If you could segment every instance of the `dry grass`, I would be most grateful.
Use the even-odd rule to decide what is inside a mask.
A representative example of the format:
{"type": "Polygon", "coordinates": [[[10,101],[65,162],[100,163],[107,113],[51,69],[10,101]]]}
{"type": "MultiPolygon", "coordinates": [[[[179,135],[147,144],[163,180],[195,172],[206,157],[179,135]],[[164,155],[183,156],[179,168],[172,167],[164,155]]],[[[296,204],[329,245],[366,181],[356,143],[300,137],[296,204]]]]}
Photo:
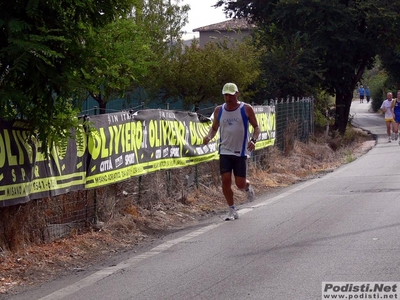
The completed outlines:
{"type": "MultiPolygon", "coordinates": [[[[200,184],[199,189],[193,188],[188,192],[182,187],[180,194],[170,195],[159,194],[161,189],[146,190],[146,201],[134,201],[130,194],[134,192],[134,187],[124,186],[125,196],[120,191],[116,191],[116,200],[112,208],[112,213],[106,216],[107,221],[95,230],[80,234],[74,232],[68,237],[47,244],[26,246],[21,250],[11,252],[0,249],[0,297],[16,291],[56,277],[63,273],[70,272],[84,268],[113,253],[145,243],[166,233],[170,230],[183,227],[215,214],[221,213],[227,208],[219,184],[219,178],[215,176],[218,168],[216,163],[212,163],[207,166],[209,185],[200,184]]],[[[330,171],[349,161],[349,152],[354,159],[366,151],[363,142],[372,138],[357,132],[357,137],[345,147],[341,146],[338,151],[333,151],[326,141],[317,139],[307,144],[295,141],[291,144],[292,150],[283,154],[275,148],[271,148],[262,166],[251,167],[249,171],[249,178],[253,183],[255,190],[259,195],[280,187],[288,186],[300,180],[311,178],[323,172],[330,171]]],[[[236,204],[245,203],[245,193],[235,190],[236,204]]],[[[151,180],[161,187],[161,181],[154,175],[151,180]]],[[[176,186],[182,183],[173,182],[176,186]]]]}

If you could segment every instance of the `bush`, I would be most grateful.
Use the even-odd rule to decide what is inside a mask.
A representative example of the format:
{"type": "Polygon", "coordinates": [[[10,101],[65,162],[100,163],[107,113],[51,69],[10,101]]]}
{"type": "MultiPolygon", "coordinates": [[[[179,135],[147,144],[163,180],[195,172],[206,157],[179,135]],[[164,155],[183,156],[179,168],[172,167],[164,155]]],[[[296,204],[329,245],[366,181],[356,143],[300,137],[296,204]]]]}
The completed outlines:
{"type": "Polygon", "coordinates": [[[374,112],[376,112],[379,110],[384,99],[386,99],[387,88],[385,88],[387,78],[388,78],[387,74],[383,72],[380,72],[375,76],[371,78],[369,85],[371,93],[371,107],[374,112]]]}
{"type": "Polygon", "coordinates": [[[316,97],[314,114],[315,122],[315,126],[316,130],[323,129],[334,120],[334,116],[330,116],[327,111],[331,111],[332,107],[334,107],[335,103],[334,99],[330,96],[324,92],[320,92],[316,97]]]}
{"type": "Polygon", "coordinates": [[[337,130],[333,130],[329,132],[329,136],[325,139],[327,143],[332,150],[337,151],[342,148],[344,148],[355,143],[359,142],[361,138],[366,136],[365,134],[359,133],[361,132],[350,125],[352,124],[348,124],[344,135],[341,135],[337,130]]]}

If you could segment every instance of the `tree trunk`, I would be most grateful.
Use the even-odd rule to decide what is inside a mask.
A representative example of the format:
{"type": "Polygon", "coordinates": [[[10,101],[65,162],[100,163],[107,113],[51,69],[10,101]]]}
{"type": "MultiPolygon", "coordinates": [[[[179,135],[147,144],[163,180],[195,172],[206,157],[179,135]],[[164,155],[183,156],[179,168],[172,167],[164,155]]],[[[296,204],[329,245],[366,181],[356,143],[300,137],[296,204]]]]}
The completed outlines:
{"type": "Polygon", "coordinates": [[[350,109],[353,97],[353,92],[348,92],[350,93],[337,93],[336,96],[336,105],[335,124],[334,128],[343,136],[346,130],[349,118],[350,109]]]}
{"type": "Polygon", "coordinates": [[[99,102],[98,100],[99,106],[99,114],[105,114],[106,112],[106,103],[102,97],[99,102]]]}
{"type": "Polygon", "coordinates": [[[345,133],[349,119],[350,109],[353,98],[353,92],[357,85],[360,81],[370,58],[365,56],[354,77],[352,76],[350,81],[345,81],[335,89],[336,95],[336,108],[335,123],[334,127],[342,136],[345,133]],[[346,84],[349,83],[349,85],[346,84]]]}
{"type": "MultiPolygon", "coordinates": [[[[101,93],[97,95],[92,92],[89,92],[92,97],[99,105],[99,114],[105,114],[106,112],[106,102],[102,96],[102,94],[101,93]]],[[[97,112],[94,113],[97,114],[97,112]]]]}

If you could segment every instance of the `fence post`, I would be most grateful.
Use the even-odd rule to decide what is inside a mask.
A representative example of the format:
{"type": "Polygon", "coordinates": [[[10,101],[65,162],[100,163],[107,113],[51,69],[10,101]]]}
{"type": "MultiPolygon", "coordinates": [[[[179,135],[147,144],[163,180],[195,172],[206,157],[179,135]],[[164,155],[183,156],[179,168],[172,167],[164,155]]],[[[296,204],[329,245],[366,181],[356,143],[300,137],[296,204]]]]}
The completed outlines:
{"type": "Polygon", "coordinates": [[[167,194],[168,198],[170,196],[170,192],[171,178],[171,174],[170,170],[166,170],[166,174],[167,188],[167,194]]]}
{"type": "Polygon", "coordinates": [[[198,173],[198,166],[196,163],[195,168],[195,182],[197,190],[199,188],[198,173]]]}
{"type": "Polygon", "coordinates": [[[94,224],[97,224],[98,220],[98,210],[97,207],[98,209],[97,201],[98,203],[97,198],[97,188],[95,188],[94,191],[94,224]]]}
{"type": "Polygon", "coordinates": [[[139,202],[141,200],[142,180],[142,176],[140,175],[138,179],[139,183],[138,190],[138,198],[139,202]]]}

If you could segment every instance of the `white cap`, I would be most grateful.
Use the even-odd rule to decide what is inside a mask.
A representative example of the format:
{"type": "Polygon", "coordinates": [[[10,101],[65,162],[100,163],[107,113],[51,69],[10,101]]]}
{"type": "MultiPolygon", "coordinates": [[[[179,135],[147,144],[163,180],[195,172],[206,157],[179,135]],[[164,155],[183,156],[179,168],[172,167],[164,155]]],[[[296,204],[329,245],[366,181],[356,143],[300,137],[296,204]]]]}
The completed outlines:
{"type": "Polygon", "coordinates": [[[237,88],[236,84],[232,83],[227,83],[223,86],[222,93],[223,95],[227,94],[234,95],[238,92],[238,88],[237,88]]]}

